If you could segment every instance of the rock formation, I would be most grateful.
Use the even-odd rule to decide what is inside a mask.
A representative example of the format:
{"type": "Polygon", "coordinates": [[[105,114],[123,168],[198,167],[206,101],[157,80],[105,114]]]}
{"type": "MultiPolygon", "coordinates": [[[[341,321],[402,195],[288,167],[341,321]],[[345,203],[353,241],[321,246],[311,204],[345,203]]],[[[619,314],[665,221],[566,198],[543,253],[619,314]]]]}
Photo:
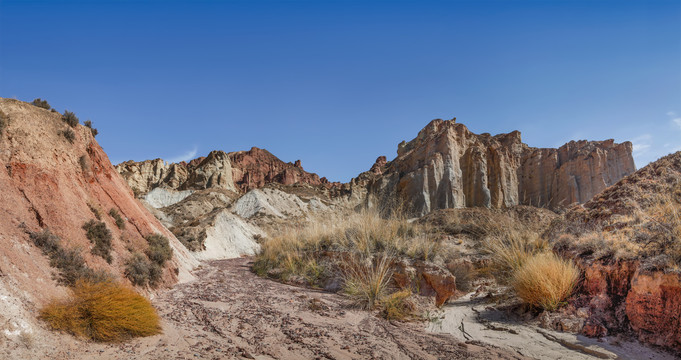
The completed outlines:
{"type": "MultiPolygon", "coordinates": [[[[89,267],[107,271],[122,279],[126,260],[131,256],[131,251],[143,252],[148,246],[144,236],[157,233],[167,236],[174,251],[174,257],[165,268],[162,279],[164,285],[171,285],[179,279],[191,279],[189,272],[197,263],[191,255],[165,227],[136,200],[127,184],[110,163],[108,157],[97,143],[89,128],[79,125],[72,129],[61,119],[61,115],[17,100],[0,98],[0,111],[9,118],[9,122],[0,135],[0,274],[3,280],[0,289],[4,301],[0,302],[0,322],[11,324],[35,318],[18,314],[23,309],[32,312],[52,297],[65,294],[65,289],[53,280],[53,270],[48,259],[30,240],[27,232],[37,232],[47,228],[60,237],[63,247],[82,249],[81,253],[89,267]],[[91,254],[92,245],[81,226],[98,215],[113,235],[110,264],[101,257],[91,254]],[[119,229],[108,212],[111,208],[119,212],[125,221],[125,229],[119,229]],[[71,129],[75,134],[71,143],[63,133],[71,129]],[[13,310],[4,305],[15,302],[16,306],[13,310]]],[[[155,172],[153,165],[145,171],[155,172]]],[[[30,327],[22,326],[25,330],[30,332],[30,327]]]]}
{"type": "Polygon", "coordinates": [[[266,150],[254,147],[250,150],[228,153],[221,151],[213,151],[208,156],[195,159],[187,163],[183,162],[169,164],[160,159],[150,160],[140,162],[128,161],[120,164],[115,167],[139,196],[144,195],[158,187],[175,190],[197,190],[213,188],[229,190],[239,193],[245,193],[251,190],[261,188],[270,183],[276,183],[284,185],[305,184],[327,188],[340,184],[330,182],[325,178],[321,178],[316,174],[304,171],[299,159],[294,163],[285,163],[266,150]]]}
{"type": "Polygon", "coordinates": [[[405,205],[413,215],[423,215],[435,209],[470,207],[477,206],[499,208],[521,204],[552,208],[586,201],[623,177],[635,171],[631,143],[615,144],[613,140],[599,141],[573,141],[557,149],[539,149],[523,145],[519,131],[493,136],[486,134],[476,135],[454,120],[446,121],[438,119],[428,124],[412,141],[399,144],[397,158],[390,162],[380,157],[370,171],[353,180],[353,184],[358,185],[365,183],[368,191],[367,202],[369,206],[387,207],[396,204],[405,205]]]}

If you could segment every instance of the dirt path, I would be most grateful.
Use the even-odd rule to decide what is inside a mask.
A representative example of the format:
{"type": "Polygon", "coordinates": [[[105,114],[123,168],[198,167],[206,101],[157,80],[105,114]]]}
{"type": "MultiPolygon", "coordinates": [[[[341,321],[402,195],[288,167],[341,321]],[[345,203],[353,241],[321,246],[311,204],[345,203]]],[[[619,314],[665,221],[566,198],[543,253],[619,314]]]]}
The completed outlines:
{"type": "Polygon", "coordinates": [[[90,344],[81,348],[55,354],[54,358],[121,359],[227,359],[236,358],[259,359],[516,359],[523,358],[506,350],[497,349],[489,345],[460,342],[450,335],[427,333],[423,323],[391,323],[364,311],[349,309],[344,303],[344,298],[338,295],[290,286],[257,277],[249,269],[249,258],[209,261],[197,273],[197,281],[179,285],[152,300],[163,318],[164,334],[114,345],[90,344]]]}

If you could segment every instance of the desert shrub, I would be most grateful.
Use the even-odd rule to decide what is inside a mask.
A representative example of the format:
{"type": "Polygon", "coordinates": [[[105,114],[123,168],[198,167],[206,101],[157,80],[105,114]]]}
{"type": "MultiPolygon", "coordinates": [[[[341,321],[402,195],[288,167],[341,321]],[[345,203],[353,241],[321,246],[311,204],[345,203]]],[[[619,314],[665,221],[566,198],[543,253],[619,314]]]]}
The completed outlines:
{"type": "Polygon", "coordinates": [[[0,136],[3,134],[4,130],[9,124],[9,118],[4,112],[0,111],[0,136]]]}
{"type": "Polygon", "coordinates": [[[103,271],[96,271],[86,266],[86,264],[78,249],[68,249],[63,247],[59,237],[51,233],[47,228],[40,232],[32,232],[28,234],[30,238],[36,246],[40,248],[43,253],[49,257],[51,266],[58,269],[58,273],[54,278],[60,283],[67,286],[73,286],[79,279],[85,279],[92,282],[105,281],[111,278],[111,275],[103,271]]]}
{"type": "Polygon", "coordinates": [[[100,208],[93,204],[89,202],[87,204],[89,208],[97,220],[101,220],[101,212],[100,208]]]}
{"type": "Polygon", "coordinates": [[[356,306],[365,309],[374,309],[383,298],[387,295],[392,275],[391,265],[392,257],[385,254],[371,258],[354,258],[346,262],[342,270],[344,283],[343,288],[344,292],[350,297],[356,306]]]}
{"type": "Polygon", "coordinates": [[[388,320],[403,320],[412,315],[416,308],[414,303],[410,300],[411,292],[408,290],[402,290],[384,297],[380,302],[381,308],[381,316],[388,320]]]}
{"type": "Polygon", "coordinates": [[[80,166],[82,171],[85,172],[89,170],[90,168],[87,156],[83,155],[80,157],[79,158],[79,164],[80,166]]]}
{"type": "Polygon", "coordinates": [[[149,260],[145,255],[138,253],[134,253],[130,259],[126,262],[125,275],[135,286],[144,286],[149,285],[153,287],[157,284],[160,279],[162,272],[161,266],[149,260]]]}
{"type": "Polygon", "coordinates": [[[111,208],[109,212],[109,214],[115,221],[117,227],[121,230],[125,228],[125,221],[122,217],[118,210],[114,209],[116,208],[111,208]]]}
{"type": "Polygon", "coordinates": [[[146,250],[146,254],[149,259],[160,266],[164,265],[166,261],[172,259],[173,253],[172,249],[167,238],[159,234],[153,234],[146,237],[146,239],[149,245],[148,249],[146,250]]]}
{"type": "Polygon", "coordinates": [[[89,128],[94,138],[95,137],[98,135],[98,130],[95,128],[93,128],[91,120],[87,120],[82,124],[88,128],[89,128]]]}
{"type": "Polygon", "coordinates": [[[75,113],[65,110],[65,111],[61,119],[71,127],[74,128],[79,124],[79,120],[75,113]]]}
{"type": "Polygon", "coordinates": [[[65,137],[69,142],[69,143],[73,144],[76,138],[75,133],[72,129],[68,128],[66,129],[61,131],[61,135],[65,137]]]}
{"type": "Polygon", "coordinates": [[[51,107],[47,101],[40,98],[36,98],[30,103],[33,105],[50,111],[51,107]]]}
{"type": "Polygon", "coordinates": [[[111,252],[111,244],[112,236],[110,231],[104,222],[92,220],[90,220],[81,227],[86,231],[86,236],[94,245],[93,249],[91,250],[92,254],[98,255],[107,261],[107,263],[111,263],[112,259],[110,252],[111,252]]]}
{"type": "Polygon", "coordinates": [[[40,311],[40,317],[54,330],[65,331],[74,335],[102,342],[115,342],[134,337],[158,334],[161,329],[158,315],[149,301],[131,289],[113,281],[95,282],[79,280],[72,289],[71,295],[65,300],[51,302],[40,311]]]}
{"type": "Polygon", "coordinates": [[[564,259],[551,252],[547,252],[534,255],[524,261],[524,262],[514,273],[511,282],[512,286],[520,298],[530,305],[551,311],[559,307],[573,292],[577,284],[580,274],[578,269],[571,260],[564,259]]]}

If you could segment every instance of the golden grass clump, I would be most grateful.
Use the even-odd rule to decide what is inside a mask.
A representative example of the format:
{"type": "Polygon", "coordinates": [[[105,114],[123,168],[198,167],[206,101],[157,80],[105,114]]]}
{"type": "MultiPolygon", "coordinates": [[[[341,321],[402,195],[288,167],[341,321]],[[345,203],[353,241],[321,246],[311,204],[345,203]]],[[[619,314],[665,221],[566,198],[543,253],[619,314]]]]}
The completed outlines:
{"type": "Polygon", "coordinates": [[[545,252],[533,256],[525,260],[522,266],[515,271],[511,280],[511,284],[520,298],[530,305],[551,311],[559,307],[573,292],[577,284],[580,275],[579,271],[572,261],[564,259],[551,252],[545,252]]]}
{"type": "Polygon", "coordinates": [[[102,342],[117,342],[131,337],[148,336],[160,333],[159,317],[151,304],[148,300],[131,289],[113,281],[93,282],[85,280],[79,280],[71,290],[72,294],[69,298],[63,301],[54,301],[41,309],[40,316],[52,329],[64,331],[79,336],[102,342]]]}
{"type": "Polygon", "coordinates": [[[539,234],[530,230],[515,229],[511,227],[505,234],[494,234],[486,239],[484,246],[486,251],[490,254],[494,269],[501,274],[508,275],[512,273],[523,266],[527,260],[531,258],[535,255],[544,251],[548,248],[548,242],[541,238],[539,234]]]}

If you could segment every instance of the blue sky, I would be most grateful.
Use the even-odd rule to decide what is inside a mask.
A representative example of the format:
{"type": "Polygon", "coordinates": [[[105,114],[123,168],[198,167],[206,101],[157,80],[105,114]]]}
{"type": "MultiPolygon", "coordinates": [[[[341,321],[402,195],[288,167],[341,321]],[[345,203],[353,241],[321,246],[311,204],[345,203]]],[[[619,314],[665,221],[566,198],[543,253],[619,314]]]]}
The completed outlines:
{"type": "Polygon", "coordinates": [[[158,158],[178,160],[204,155],[214,149],[237,151],[255,146],[267,149],[285,161],[301,159],[304,169],[343,182],[369,168],[379,154],[394,158],[399,141],[412,139],[431,119],[455,117],[476,133],[498,133],[520,130],[526,143],[538,147],[555,147],[574,139],[633,141],[637,167],[681,148],[681,1],[227,1],[0,1],[0,95],[28,101],[41,96],[59,111],[72,110],[83,120],[91,119],[100,132],[98,139],[113,162],[158,158]]]}

